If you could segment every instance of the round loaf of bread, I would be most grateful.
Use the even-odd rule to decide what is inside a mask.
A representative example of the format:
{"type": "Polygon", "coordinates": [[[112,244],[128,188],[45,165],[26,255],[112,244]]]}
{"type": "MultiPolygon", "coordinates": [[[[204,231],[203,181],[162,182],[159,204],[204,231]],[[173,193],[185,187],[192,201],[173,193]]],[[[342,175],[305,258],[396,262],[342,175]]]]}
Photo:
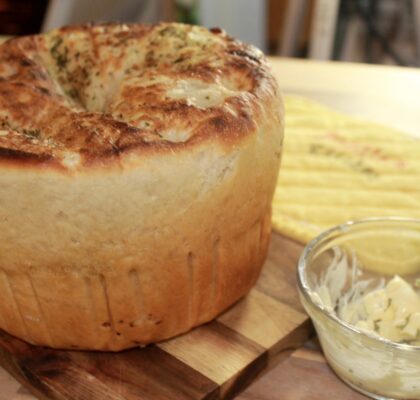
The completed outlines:
{"type": "Polygon", "coordinates": [[[257,279],[267,253],[270,231],[270,206],[278,172],[283,135],[282,106],[278,88],[262,52],[227,36],[223,31],[179,24],[140,25],[103,24],[91,26],[65,27],[46,34],[12,39],[0,46],[0,328],[33,344],[53,347],[116,351],[173,337],[215,317],[249,291],[257,279]]]}

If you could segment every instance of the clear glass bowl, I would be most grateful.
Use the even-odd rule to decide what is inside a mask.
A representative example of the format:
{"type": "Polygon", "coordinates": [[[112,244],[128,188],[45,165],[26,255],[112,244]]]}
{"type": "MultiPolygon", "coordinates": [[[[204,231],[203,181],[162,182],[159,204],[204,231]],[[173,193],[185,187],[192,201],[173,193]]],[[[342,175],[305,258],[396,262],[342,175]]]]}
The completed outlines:
{"type": "Polygon", "coordinates": [[[347,223],[328,230],[310,242],[305,248],[298,262],[298,285],[300,297],[304,307],[314,323],[324,354],[330,365],[340,378],[357,390],[375,399],[420,399],[420,346],[398,343],[379,337],[373,333],[358,329],[353,325],[346,323],[321,302],[315,293],[333,259],[339,254],[348,260],[348,270],[338,287],[342,286],[340,296],[354,283],[353,261],[362,268],[358,280],[370,279],[373,281],[383,279],[386,284],[396,273],[412,284],[420,277],[420,220],[396,218],[376,218],[347,223]]]}

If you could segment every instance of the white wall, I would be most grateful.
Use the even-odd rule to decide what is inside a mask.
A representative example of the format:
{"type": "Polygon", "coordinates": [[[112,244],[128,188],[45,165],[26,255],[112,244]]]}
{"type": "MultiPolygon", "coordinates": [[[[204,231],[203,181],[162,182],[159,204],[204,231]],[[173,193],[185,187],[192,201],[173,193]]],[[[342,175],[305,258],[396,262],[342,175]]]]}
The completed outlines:
{"type": "Polygon", "coordinates": [[[69,24],[90,22],[95,21],[110,21],[133,22],[140,21],[148,23],[158,22],[161,4],[159,0],[50,0],[46,16],[42,30],[47,31],[57,27],[69,24]]]}
{"type": "Polygon", "coordinates": [[[265,52],[266,48],[266,0],[199,0],[199,13],[200,23],[207,27],[213,27],[217,26],[223,28],[231,35],[245,42],[250,43],[255,45],[265,52]]]}

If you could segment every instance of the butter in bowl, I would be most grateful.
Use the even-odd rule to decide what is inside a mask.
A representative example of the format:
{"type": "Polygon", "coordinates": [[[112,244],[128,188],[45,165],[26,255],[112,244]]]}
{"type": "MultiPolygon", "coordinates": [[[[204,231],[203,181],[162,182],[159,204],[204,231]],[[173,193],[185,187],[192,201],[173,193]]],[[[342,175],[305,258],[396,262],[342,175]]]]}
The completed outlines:
{"type": "Polygon", "coordinates": [[[325,356],[330,365],[340,378],[357,390],[375,399],[420,399],[420,220],[387,217],[350,222],[331,229],[318,236],[305,247],[298,264],[298,287],[301,300],[315,327],[325,356]]]}

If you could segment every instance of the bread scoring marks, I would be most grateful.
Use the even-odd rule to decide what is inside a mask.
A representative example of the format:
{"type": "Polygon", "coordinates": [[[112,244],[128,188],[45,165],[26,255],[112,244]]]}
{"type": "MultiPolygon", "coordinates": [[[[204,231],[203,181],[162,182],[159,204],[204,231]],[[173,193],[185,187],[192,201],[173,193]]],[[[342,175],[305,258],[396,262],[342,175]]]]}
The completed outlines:
{"type": "Polygon", "coordinates": [[[221,84],[221,82],[210,83],[195,79],[181,79],[176,82],[175,86],[165,92],[169,98],[176,100],[180,99],[185,100],[188,105],[201,109],[205,109],[213,107],[221,106],[227,98],[240,95],[242,92],[229,89],[221,84]]]}
{"type": "Polygon", "coordinates": [[[110,304],[109,295],[106,278],[103,274],[99,274],[99,282],[103,292],[104,301],[106,306],[107,316],[107,321],[106,321],[101,325],[105,328],[109,328],[111,332],[115,335],[116,333],[114,319],[111,310],[110,304]]]}
{"type": "Polygon", "coordinates": [[[21,308],[15,294],[15,291],[11,282],[9,275],[6,271],[2,270],[1,275],[3,278],[4,286],[7,292],[2,292],[2,297],[7,295],[10,299],[10,303],[12,304],[13,312],[16,316],[18,316],[21,322],[21,328],[23,332],[23,337],[30,337],[28,328],[25,320],[22,313],[21,308]]]}
{"type": "Polygon", "coordinates": [[[192,252],[188,252],[187,260],[188,288],[188,328],[191,328],[194,324],[195,319],[193,314],[194,312],[195,301],[194,294],[194,272],[195,260],[195,256],[192,252]]]}
{"type": "MultiPolygon", "coordinates": [[[[7,288],[8,286],[6,282],[5,281],[4,275],[5,273],[4,271],[0,270],[0,276],[3,276],[3,279],[0,279],[0,294],[1,292],[4,297],[4,293],[8,291],[7,288]]],[[[1,313],[0,314],[0,328],[2,329],[9,330],[8,318],[1,313]]],[[[12,311],[16,314],[17,309],[15,309],[12,311]]],[[[13,301],[12,304],[14,304],[13,301]]]]}
{"type": "Polygon", "coordinates": [[[271,202],[268,201],[267,204],[268,204],[265,209],[266,211],[261,220],[260,232],[259,243],[259,251],[261,255],[261,258],[264,254],[261,252],[266,252],[269,244],[269,240],[271,232],[271,202]]]}
{"type": "MultiPolygon", "coordinates": [[[[263,254],[262,253],[264,249],[262,246],[263,226],[264,226],[265,214],[257,223],[257,240],[256,261],[258,264],[263,256],[263,254]]],[[[270,222],[271,224],[271,219],[270,222]]]]}
{"type": "MultiPolygon", "coordinates": [[[[253,268],[256,265],[260,264],[262,256],[261,251],[262,253],[261,242],[262,231],[264,220],[264,216],[257,221],[250,229],[252,233],[251,236],[251,248],[254,250],[251,256],[253,268]],[[252,246],[252,243],[254,243],[254,246],[252,246]]],[[[258,279],[260,272],[259,268],[254,268],[255,274],[253,278],[253,283],[258,279]]]]}
{"type": "Polygon", "coordinates": [[[87,277],[84,277],[85,296],[86,302],[86,308],[90,316],[90,320],[93,326],[92,331],[98,331],[98,327],[102,321],[100,321],[98,314],[97,307],[96,309],[95,304],[93,292],[93,286],[91,278],[87,277]]]}
{"type": "Polygon", "coordinates": [[[211,284],[212,290],[212,299],[213,309],[217,309],[217,297],[219,282],[219,274],[220,252],[220,237],[215,237],[217,238],[213,241],[212,252],[212,280],[211,284]]]}
{"type": "Polygon", "coordinates": [[[38,314],[41,318],[40,322],[44,325],[49,341],[51,347],[55,347],[53,337],[51,332],[52,332],[48,323],[43,309],[42,308],[41,303],[32,278],[30,274],[26,274],[28,281],[30,287],[32,291],[33,299],[35,300],[36,306],[38,310],[38,314]]]}
{"type": "Polygon", "coordinates": [[[142,287],[140,280],[140,275],[138,269],[133,269],[129,271],[129,279],[131,283],[131,287],[133,295],[133,298],[137,299],[136,303],[136,313],[139,317],[137,319],[130,322],[129,326],[133,328],[140,326],[145,322],[145,312],[144,297],[142,287]]]}

